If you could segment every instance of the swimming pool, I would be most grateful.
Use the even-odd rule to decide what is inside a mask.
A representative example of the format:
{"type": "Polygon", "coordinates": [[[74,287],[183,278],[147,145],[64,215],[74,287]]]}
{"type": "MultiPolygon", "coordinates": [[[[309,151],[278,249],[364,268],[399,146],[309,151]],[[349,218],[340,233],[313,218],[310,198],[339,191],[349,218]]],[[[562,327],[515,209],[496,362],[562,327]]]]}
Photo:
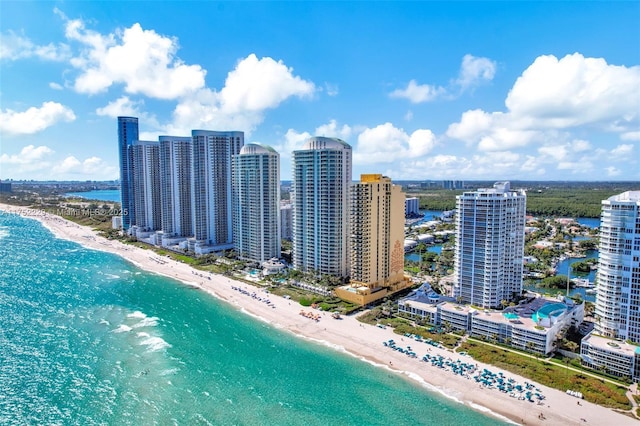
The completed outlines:
{"type": "Polygon", "coordinates": [[[536,312],[532,315],[532,319],[536,322],[540,322],[544,320],[552,317],[556,317],[562,314],[568,307],[563,303],[550,303],[543,306],[536,312]]]}
{"type": "Polygon", "coordinates": [[[503,314],[505,318],[509,320],[513,320],[518,319],[519,316],[515,313],[511,312],[507,312],[503,314]]]}

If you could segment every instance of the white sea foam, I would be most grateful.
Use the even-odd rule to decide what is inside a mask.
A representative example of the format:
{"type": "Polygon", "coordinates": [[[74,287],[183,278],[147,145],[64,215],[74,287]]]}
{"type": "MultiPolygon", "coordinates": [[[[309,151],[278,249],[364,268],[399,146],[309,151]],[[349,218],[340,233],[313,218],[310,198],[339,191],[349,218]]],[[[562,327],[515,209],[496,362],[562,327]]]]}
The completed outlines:
{"type": "Polygon", "coordinates": [[[104,274],[106,278],[111,279],[119,279],[120,277],[119,275],[111,274],[107,274],[109,273],[105,274],[104,274]]]}
{"type": "Polygon", "coordinates": [[[148,316],[140,311],[136,311],[132,313],[127,315],[128,318],[145,318],[148,316]]]}
{"type": "Polygon", "coordinates": [[[131,330],[131,327],[128,326],[124,324],[120,325],[120,326],[113,330],[114,333],[120,333],[127,332],[131,330]]]}
{"type": "Polygon", "coordinates": [[[178,368],[170,368],[172,369],[168,369],[161,372],[160,375],[161,376],[173,375],[180,371],[179,370],[178,368]]]}
{"type": "Polygon", "coordinates": [[[263,317],[252,313],[246,310],[244,309],[246,308],[242,308],[239,310],[247,315],[259,320],[262,322],[269,324],[273,324],[271,323],[273,322],[263,317]]]}
{"type": "Polygon", "coordinates": [[[98,322],[101,324],[108,325],[110,325],[109,321],[105,320],[106,319],[102,319],[98,322]]]}
{"type": "Polygon", "coordinates": [[[491,415],[493,417],[497,418],[506,423],[513,424],[519,424],[504,416],[494,412],[488,408],[471,402],[469,402],[468,405],[475,410],[483,413],[491,415]]]}
{"type": "Polygon", "coordinates": [[[9,228],[5,226],[0,226],[0,239],[4,238],[10,235],[9,230],[9,228]]]}
{"type": "Polygon", "coordinates": [[[133,326],[133,328],[153,327],[157,325],[158,323],[158,317],[148,317],[144,318],[133,326]]]}
{"type": "Polygon", "coordinates": [[[167,348],[172,346],[160,337],[153,336],[145,339],[140,342],[140,345],[147,346],[149,351],[155,352],[167,348]]]}
{"type": "Polygon", "coordinates": [[[137,332],[137,337],[149,337],[150,335],[148,333],[144,332],[139,332],[138,334],[137,332]]]}

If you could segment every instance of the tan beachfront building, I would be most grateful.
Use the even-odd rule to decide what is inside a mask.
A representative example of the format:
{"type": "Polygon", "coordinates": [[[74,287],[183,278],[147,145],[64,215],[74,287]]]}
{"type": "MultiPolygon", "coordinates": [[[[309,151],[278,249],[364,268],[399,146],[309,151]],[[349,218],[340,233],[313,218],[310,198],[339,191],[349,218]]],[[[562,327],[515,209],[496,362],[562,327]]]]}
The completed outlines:
{"type": "Polygon", "coordinates": [[[350,254],[351,276],[350,284],[340,287],[335,290],[337,296],[344,300],[363,305],[377,301],[410,286],[412,281],[404,273],[404,227],[405,195],[400,186],[392,184],[391,178],[378,174],[363,174],[359,183],[354,184],[351,188],[350,227],[350,254]]]}

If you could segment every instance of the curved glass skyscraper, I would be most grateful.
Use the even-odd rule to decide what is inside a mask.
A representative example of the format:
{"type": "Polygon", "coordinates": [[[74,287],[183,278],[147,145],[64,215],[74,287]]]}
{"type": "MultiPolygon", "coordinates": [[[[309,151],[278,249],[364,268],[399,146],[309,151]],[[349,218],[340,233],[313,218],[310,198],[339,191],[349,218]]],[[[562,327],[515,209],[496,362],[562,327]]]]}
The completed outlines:
{"type": "Polygon", "coordinates": [[[302,150],[293,151],[293,178],[291,192],[293,219],[293,234],[292,257],[293,267],[298,270],[333,275],[344,279],[349,276],[349,210],[350,188],[352,181],[352,150],[350,145],[340,139],[321,137],[313,137],[306,140],[302,150]]]}
{"type": "Polygon", "coordinates": [[[280,236],[280,191],[279,168],[279,155],[272,147],[253,143],[244,146],[233,158],[232,187],[233,199],[233,231],[235,248],[241,258],[254,261],[261,264],[272,258],[279,258],[281,245],[280,236]]]}
{"type": "Polygon", "coordinates": [[[635,342],[640,342],[640,191],[628,191],[608,198],[602,202],[598,269],[597,276],[597,292],[595,312],[597,318],[596,331],[606,337],[629,339],[635,342]]]}
{"type": "Polygon", "coordinates": [[[122,215],[122,226],[125,231],[135,224],[135,210],[133,172],[133,153],[130,148],[139,138],[138,118],[121,116],[117,118],[118,122],[118,142],[120,166],[121,201],[122,215]]]}

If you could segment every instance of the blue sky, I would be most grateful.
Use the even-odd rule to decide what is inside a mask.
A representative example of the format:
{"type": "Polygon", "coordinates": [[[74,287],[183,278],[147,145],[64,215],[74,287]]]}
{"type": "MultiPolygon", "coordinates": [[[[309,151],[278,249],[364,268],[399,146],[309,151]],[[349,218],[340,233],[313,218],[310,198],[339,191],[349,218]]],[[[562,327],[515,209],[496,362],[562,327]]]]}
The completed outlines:
{"type": "Polygon", "coordinates": [[[142,139],[157,140],[158,135],[190,135],[192,129],[245,130],[245,142],[258,142],[273,146],[281,155],[282,180],[290,179],[291,155],[311,135],[340,137],[353,146],[355,180],[362,173],[384,173],[393,179],[534,180],[640,180],[640,2],[219,2],[84,2],[0,1],[0,8],[0,179],[102,180],[118,178],[116,116],[139,116],[142,139]]]}

